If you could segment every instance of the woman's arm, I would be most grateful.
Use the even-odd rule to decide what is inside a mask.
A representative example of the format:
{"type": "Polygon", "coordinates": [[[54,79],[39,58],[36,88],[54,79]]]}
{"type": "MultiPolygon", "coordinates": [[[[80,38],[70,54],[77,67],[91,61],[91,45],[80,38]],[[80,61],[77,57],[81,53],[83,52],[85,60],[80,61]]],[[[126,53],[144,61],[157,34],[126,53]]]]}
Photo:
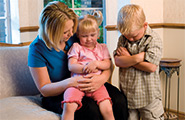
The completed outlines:
{"type": "Polygon", "coordinates": [[[70,78],[57,82],[51,83],[51,80],[50,80],[48,72],[46,67],[37,68],[33,67],[29,67],[31,73],[35,83],[38,89],[41,93],[42,95],[46,97],[51,96],[55,96],[59,95],[64,92],[65,89],[71,86],[77,87],[78,85],[77,80],[82,78],[80,77],[74,77],[70,78]]]}

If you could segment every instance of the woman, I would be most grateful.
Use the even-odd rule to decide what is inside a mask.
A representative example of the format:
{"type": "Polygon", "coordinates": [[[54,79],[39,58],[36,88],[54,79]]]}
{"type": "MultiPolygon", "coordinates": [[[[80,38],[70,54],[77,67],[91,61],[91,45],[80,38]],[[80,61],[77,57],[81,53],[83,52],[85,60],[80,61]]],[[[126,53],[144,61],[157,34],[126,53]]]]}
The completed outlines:
{"type": "MultiPolygon", "coordinates": [[[[89,75],[84,78],[80,77],[70,77],[70,73],[68,67],[67,52],[71,46],[74,42],[78,42],[78,40],[75,36],[71,37],[76,31],[77,25],[77,16],[72,10],[68,8],[68,6],[61,2],[56,1],[48,4],[42,11],[40,16],[39,25],[39,34],[35,40],[32,43],[29,48],[28,63],[32,76],[35,82],[38,89],[42,95],[42,103],[44,108],[51,111],[61,114],[62,112],[61,102],[63,99],[63,93],[67,87],[76,87],[83,91],[94,91],[101,87],[101,86],[105,84],[113,103],[113,109],[114,115],[116,120],[122,120],[127,119],[127,103],[124,95],[116,88],[106,82],[109,78],[111,74],[111,70],[105,70],[99,75],[89,75]]],[[[82,100],[83,107],[75,112],[75,120],[101,120],[102,118],[101,114],[97,105],[95,101],[85,96],[82,100]]]]}

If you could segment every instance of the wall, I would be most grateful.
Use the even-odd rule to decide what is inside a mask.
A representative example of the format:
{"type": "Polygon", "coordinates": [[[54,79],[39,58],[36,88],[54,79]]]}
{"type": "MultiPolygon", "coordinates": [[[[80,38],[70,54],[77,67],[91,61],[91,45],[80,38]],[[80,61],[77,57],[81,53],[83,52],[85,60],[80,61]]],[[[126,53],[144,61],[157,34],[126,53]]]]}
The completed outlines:
{"type": "MultiPolygon", "coordinates": [[[[113,0],[115,1],[110,0],[106,0],[106,24],[109,25],[116,25],[117,23],[117,16],[118,12],[122,6],[123,6],[130,3],[130,0],[113,0]]],[[[120,33],[117,31],[107,31],[107,37],[106,35],[107,40],[106,42],[111,56],[112,58],[113,63],[114,65],[113,55],[113,51],[116,49],[118,37],[120,36],[120,33]]],[[[119,87],[118,72],[118,67],[115,66],[112,77],[112,84],[118,87],[119,89],[118,85],[119,87]]]]}
{"type": "Polygon", "coordinates": [[[164,2],[164,22],[167,23],[185,23],[185,1],[183,0],[163,0],[164,2]]]}
{"type": "MultiPolygon", "coordinates": [[[[34,26],[38,26],[39,24],[39,19],[40,13],[43,8],[43,0],[19,0],[19,17],[20,27],[34,26]]],[[[37,34],[37,32],[22,32],[20,35],[20,39],[21,41],[19,42],[23,42],[32,41],[36,38],[37,34]]]]}
{"type": "MultiPolygon", "coordinates": [[[[185,86],[184,88],[185,82],[185,29],[173,29],[165,28],[163,32],[164,38],[163,36],[164,49],[163,53],[163,57],[173,58],[177,58],[182,60],[180,70],[180,111],[184,112],[185,114],[185,86]]],[[[167,23],[184,23],[185,25],[185,11],[184,13],[185,7],[184,0],[164,0],[164,22],[167,23]]],[[[171,85],[171,102],[170,104],[172,109],[176,110],[177,96],[177,75],[175,74],[174,73],[171,79],[172,80],[171,85]]],[[[165,78],[162,78],[162,80],[165,80],[165,78]]]]}
{"type": "MultiPolygon", "coordinates": [[[[181,111],[185,112],[185,92],[184,94],[185,89],[184,85],[185,85],[185,51],[185,30],[183,29],[164,29],[164,39],[163,43],[164,43],[163,57],[168,58],[177,58],[182,60],[181,64],[182,64],[180,68],[180,102],[179,100],[180,107],[180,111],[181,111]]],[[[177,97],[177,75],[175,72],[172,76],[171,81],[171,93],[170,104],[172,109],[176,109],[177,97]]],[[[165,81],[165,77],[163,75],[162,80],[165,81]]],[[[164,92],[164,87],[163,90],[164,92]]]]}

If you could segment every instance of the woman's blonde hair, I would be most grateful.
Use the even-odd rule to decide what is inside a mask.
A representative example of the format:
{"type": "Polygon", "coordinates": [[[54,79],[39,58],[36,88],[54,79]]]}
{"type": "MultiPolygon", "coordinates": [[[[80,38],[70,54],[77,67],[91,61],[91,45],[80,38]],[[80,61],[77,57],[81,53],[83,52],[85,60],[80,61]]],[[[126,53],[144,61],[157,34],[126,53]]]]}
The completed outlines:
{"type": "Polygon", "coordinates": [[[145,22],[145,18],[146,20],[145,15],[143,10],[139,5],[131,4],[129,5],[127,5],[121,8],[118,14],[117,27],[119,31],[123,34],[127,34],[126,35],[135,30],[137,30],[143,27],[143,26],[145,22]]]}
{"type": "Polygon", "coordinates": [[[53,48],[58,51],[60,50],[60,46],[59,48],[60,42],[64,33],[64,27],[67,21],[69,20],[73,20],[74,24],[73,29],[73,33],[75,33],[77,28],[78,21],[77,20],[77,16],[74,12],[74,11],[69,8],[68,7],[68,6],[63,3],[58,1],[56,1],[48,3],[46,7],[42,10],[39,21],[39,37],[43,39],[49,49],[53,48]]]}
{"type": "MultiPolygon", "coordinates": [[[[94,11],[93,15],[90,15],[80,16],[78,22],[79,22],[78,25],[77,30],[77,34],[78,36],[80,31],[82,33],[86,32],[84,33],[89,32],[90,32],[94,31],[93,32],[99,29],[99,27],[101,24],[103,20],[103,16],[101,12],[102,11],[94,11]]],[[[99,34],[100,36],[100,33],[99,34]]]]}

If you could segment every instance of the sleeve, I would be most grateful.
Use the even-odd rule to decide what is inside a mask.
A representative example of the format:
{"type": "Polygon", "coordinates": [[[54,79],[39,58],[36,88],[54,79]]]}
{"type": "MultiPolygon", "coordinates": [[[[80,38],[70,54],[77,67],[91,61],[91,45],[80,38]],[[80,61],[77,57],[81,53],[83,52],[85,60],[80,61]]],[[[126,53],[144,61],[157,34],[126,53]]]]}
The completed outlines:
{"type": "Polygon", "coordinates": [[[80,46],[78,43],[74,43],[70,49],[69,48],[68,55],[68,59],[70,59],[72,57],[76,58],[77,60],[79,56],[80,46]]]}
{"type": "Polygon", "coordinates": [[[157,33],[154,33],[152,37],[151,36],[151,40],[149,44],[147,45],[145,55],[145,60],[153,64],[158,65],[159,65],[161,59],[162,53],[162,41],[158,35],[157,33]]]}
{"type": "Polygon", "coordinates": [[[28,66],[31,67],[45,67],[46,66],[46,62],[44,58],[43,59],[43,55],[39,52],[38,48],[35,48],[37,47],[31,44],[29,47],[28,58],[28,66]]]}
{"type": "Polygon", "coordinates": [[[123,46],[123,36],[121,35],[118,40],[117,46],[115,50],[113,52],[113,56],[117,55],[116,54],[117,47],[118,48],[122,46],[123,46]]]}
{"type": "Polygon", "coordinates": [[[110,59],[111,58],[109,52],[109,51],[106,44],[102,44],[103,57],[105,59],[110,59]]]}
{"type": "Polygon", "coordinates": [[[122,47],[126,47],[126,46],[122,44],[124,44],[124,40],[125,40],[123,36],[124,35],[121,35],[118,40],[117,48],[122,47]]]}

